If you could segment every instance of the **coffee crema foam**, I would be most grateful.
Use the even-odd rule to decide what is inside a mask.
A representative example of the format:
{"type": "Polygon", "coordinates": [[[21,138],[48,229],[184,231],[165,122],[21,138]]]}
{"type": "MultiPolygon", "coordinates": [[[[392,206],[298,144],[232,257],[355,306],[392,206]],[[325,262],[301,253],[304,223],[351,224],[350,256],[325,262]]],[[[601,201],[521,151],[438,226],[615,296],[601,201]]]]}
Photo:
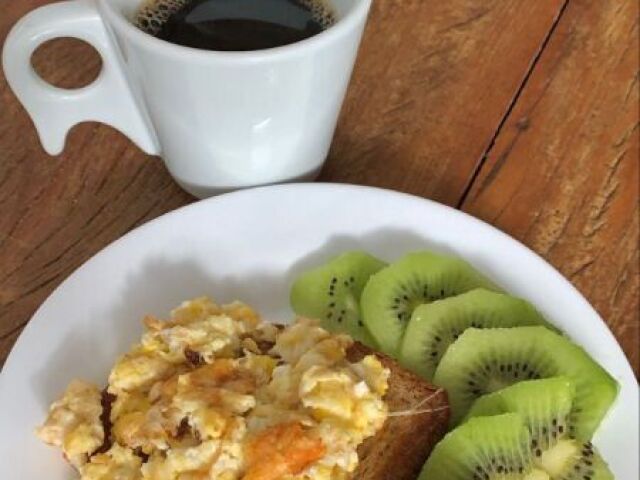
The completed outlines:
{"type": "Polygon", "coordinates": [[[163,24],[167,22],[170,17],[194,0],[147,0],[141,5],[136,14],[135,25],[140,29],[147,33],[154,35],[159,32],[163,24]]]}
{"type": "MultiPolygon", "coordinates": [[[[146,0],[139,8],[135,16],[134,25],[146,33],[153,35],[158,34],[162,27],[169,19],[173,15],[190,4],[198,0],[146,0]]],[[[337,18],[332,8],[323,0],[294,0],[299,4],[309,9],[312,15],[313,19],[317,22],[325,29],[336,23],[337,18]]]]}

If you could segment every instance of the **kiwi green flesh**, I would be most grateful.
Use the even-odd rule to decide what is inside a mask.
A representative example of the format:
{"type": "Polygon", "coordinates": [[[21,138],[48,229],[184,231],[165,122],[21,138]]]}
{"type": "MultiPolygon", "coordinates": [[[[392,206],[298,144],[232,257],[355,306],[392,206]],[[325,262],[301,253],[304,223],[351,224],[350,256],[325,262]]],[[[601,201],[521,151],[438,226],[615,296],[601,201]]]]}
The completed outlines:
{"type": "Polygon", "coordinates": [[[428,252],[416,252],[408,254],[389,266],[372,275],[362,293],[361,304],[364,323],[382,350],[387,354],[398,357],[401,339],[415,308],[420,305],[463,293],[476,288],[484,288],[492,290],[499,290],[496,286],[460,258],[428,252]]]}
{"type": "Polygon", "coordinates": [[[475,401],[468,413],[466,419],[482,416],[488,416],[509,413],[516,413],[520,415],[531,436],[530,450],[535,465],[546,472],[552,480],[567,480],[571,479],[590,480],[613,478],[606,464],[595,450],[590,442],[582,442],[570,438],[569,417],[575,397],[575,388],[573,383],[568,377],[552,377],[547,379],[524,381],[490,394],[484,395],[475,401]]]}
{"type": "Polygon", "coordinates": [[[422,470],[418,480],[505,480],[510,479],[544,480],[550,477],[534,466],[529,452],[530,436],[519,415],[509,413],[495,416],[473,418],[450,432],[437,444],[422,470]]]}
{"type": "Polygon", "coordinates": [[[575,385],[576,395],[568,418],[569,434],[572,438],[586,441],[590,439],[616,397],[618,389],[618,383],[582,349],[566,338],[542,326],[527,326],[523,327],[486,329],[468,328],[447,350],[436,370],[433,382],[447,390],[452,410],[452,424],[457,424],[464,417],[474,401],[481,396],[522,381],[560,376],[568,377],[575,385]]]}
{"type": "Polygon", "coordinates": [[[362,322],[360,307],[360,297],[363,289],[370,276],[385,266],[384,262],[364,252],[358,251],[351,251],[334,258],[327,263],[304,273],[295,280],[291,288],[290,301],[293,309],[297,315],[320,319],[322,327],[333,332],[347,333],[357,340],[375,349],[376,344],[362,322]]]}
{"type": "Polygon", "coordinates": [[[473,403],[466,417],[469,418],[507,413],[517,413],[521,416],[531,435],[532,441],[531,447],[533,452],[545,450],[554,446],[557,441],[569,435],[569,427],[568,422],[575,396],[575,388],[573,383],[568,377],[552,377],[544,379],[524,381],[494,392],[482,396],[473,403]]]}
{"type": "Polygon", "coordinates": [[[414,311],[405,331],[400,351],[400,361],[407,368],[417,373],[430,381],[439,362],[449,345],[455,341],[462,332],[468,328],[482,328],[536,325],[549,325],[539,312],[527,301],[505,294],[483,289],[475,289],[462,294],[417,307],[414,311]]]}

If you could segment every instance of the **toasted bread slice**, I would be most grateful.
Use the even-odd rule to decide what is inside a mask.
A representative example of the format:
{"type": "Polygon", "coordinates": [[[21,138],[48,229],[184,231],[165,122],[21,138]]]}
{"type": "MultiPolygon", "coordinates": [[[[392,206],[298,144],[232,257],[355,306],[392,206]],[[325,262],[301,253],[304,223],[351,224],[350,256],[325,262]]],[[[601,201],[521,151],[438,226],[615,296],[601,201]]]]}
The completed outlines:
{"type": "Polygon", "coordinates": [[[396,361],[367,347],[356,341],[347,352],[348,361],[355,362],[370,354],[375,354],[391,372],[388,389],[385,399],[390,412],[406,412],[407,414],[389,417],[380,431],[374,436],[366,440],[358,449],[360,461],[358,467],[351,478],[355,480],[415,480],[428,456],[437,442],[442,438],[446,431],[449,419],[447,393],[428,383],[418,376],[400,366],[396,361]]]}

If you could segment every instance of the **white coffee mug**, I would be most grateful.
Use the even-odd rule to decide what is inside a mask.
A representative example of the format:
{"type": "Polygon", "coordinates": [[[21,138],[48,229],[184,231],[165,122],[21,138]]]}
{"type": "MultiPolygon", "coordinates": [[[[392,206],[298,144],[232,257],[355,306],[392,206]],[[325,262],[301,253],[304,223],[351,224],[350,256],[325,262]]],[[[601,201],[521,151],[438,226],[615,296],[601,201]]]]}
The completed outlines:
{"type": "Polygon", "coordinates": [[[72,126],[83,121],[98,121],[111,125],[126,135],[147,153],[161,156],[173,177],[186,190],[200,198],[238,188],[271,183],[315,178],[327,156],[370,6],[371,0],[328,0],[336,12],[337,22],[321,33],[296,43],[276,48],[245,52],[221,52],[195,49],[166,42],[141,31],[131,23],[142,0],[74,0],[44,6],[29,13],[16,24],[6,39],[3,54],[3,67],[9,84],[32,118],[44,149],[53,156],[62,152],[67,133],[72,126]],[[76,37],[93,45],[102,56],[103,68],[97,79],[88,86],[72,90],[54,87],[40,78],[31,66],[30,56],[41,43],[57,37],[76,37]]]}

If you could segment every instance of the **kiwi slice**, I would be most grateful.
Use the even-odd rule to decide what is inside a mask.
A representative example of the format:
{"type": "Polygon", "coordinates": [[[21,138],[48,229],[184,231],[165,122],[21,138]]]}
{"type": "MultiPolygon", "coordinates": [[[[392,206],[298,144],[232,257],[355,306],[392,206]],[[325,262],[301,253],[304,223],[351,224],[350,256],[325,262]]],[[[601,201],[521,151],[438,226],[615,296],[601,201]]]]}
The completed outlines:
{"type": "Polygon", "coordinates": [[[529,448],[531,441],[529,432],[518,414],[508,413],[494,416],[473,418],[450,432],[437,444],[422,470],[417,480],[549,480],[549,476],[533,464],[529,448]]]}
{"type": "Polygon", "coordinates": [[[462,332],[468,328],[480,328],[505,327],[548,324],[529,302],[512,296],[483,289],[475,289],[459,295],[419,306],[414,310],[405,332],[400,351],[400,360],[403,365],[430,381],[438,364],[449,345],[455,341],[462,332]]]}
{"type": "Polygon", "coordinates": [[[525,327],[482,329],[469,328],[448,348],[436,370],[433,381],[448,391],[451,408],[452,423],[456,424],[464,417],[472,403],[479,397],[521,381],[559,376],[566,376],[574,382],[576,393],[569,420],[570,436],[583,440],[589,440],[617,395],[618,383],[582,349],[566,338],[542,326],[525,326],[525,327]]]}
{"type": "Polygon", "coordinates": [[[571,438],[569,420],[575,396],[574,383],[567,377],[552,377],[547,379],[524,381],[490,394],[484,395],[474,402],[466,419],[482,416],[497,415],[507,413],[516,413],[520,415],[531,436],[530,448],[534,465],[547,472],[552,480],[602,480],[614,478],[606,464],[590,442],[579,441],[571,438]]]}
{"type": "Polygon", "coordinates": [[[383,352],[393,356],[397,356],[403,334],[415,308],[420,305],[456,295],[479,287],[498,291],[496,286],[476,271],[466,262],[456,257],[424,251],[408,254],[396,262],[378,272],[371,277],[362,294],[361,304],[364,322],[383,352]]]}
{"type": "Polygon", "coordinates": [[[387,264],[363,251],[350,251],[342,254],[334,258],[327,263],[304,273],[294,281],[290,294],[290,302],[295,313],[302,316],[319,319],[323,327],[330,331],[348,333],[355,339],[371,347],[376,347],[375,343],[362,322],[360,307],[360,297],[363,289],[372,274],[383,268],[387,264]]]}

